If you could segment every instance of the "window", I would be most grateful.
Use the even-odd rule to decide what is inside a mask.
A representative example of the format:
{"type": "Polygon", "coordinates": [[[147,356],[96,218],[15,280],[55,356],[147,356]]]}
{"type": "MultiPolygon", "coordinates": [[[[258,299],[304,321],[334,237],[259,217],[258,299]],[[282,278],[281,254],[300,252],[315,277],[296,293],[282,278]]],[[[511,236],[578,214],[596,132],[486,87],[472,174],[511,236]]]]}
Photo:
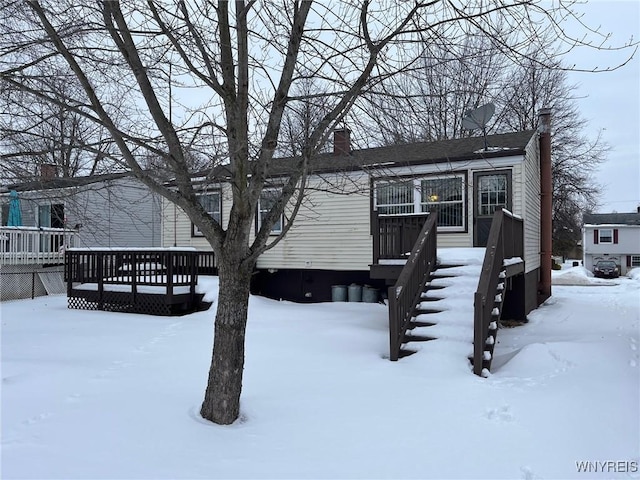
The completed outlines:
{"type": "Polygon", "coordinates": [[[478,177],[479,184],[477,189],[478,197],[478,214],[481,216],[488,216],[493,215],[496,210],[500,208],[507,208],[507,185],[508,187],[507,175],[503,174],[497,174],[495,175],[483,175],[478,177]]]}
{"type": "MultiPolygon", "coordinates": [[[[200,203],[210,216],[220,224],[221,222],[221,193],[218,191],[211,191],[204,194],[198,195],[198,200],[200,203]]],[[[193,236],[203,236],[202,232],[199,230],[197,226],[193,225],[193,236]]]]}
{"type": "Polygon", "coordinates": [[[380,215],[407,215],[425,213],[436,207],[438,214],[438,229],[448,231],[464,231],[466,215],[464,188],[464,177],[460,175],[448,175],[417,178],[416,179],[392,181],[388,180],[376,182],[374,190],[374,202],[375,208],[380,215]]]}
{"type": "MultiPolygon", "coordinates": [[[[270,189],[265,189],[261,192],[258,204],[257,229],[261,228],[263,220],[279,198],[281,190],[272,188],[270,189]]],[[[270,232],[273,236],[282,233],[283,225],[283,215],[278,219],[274,224],[270,232]]]]}
{"type": "Polygon", "coordinates": [[[611,229],[599,229],[599,237],[598,239],[599,243],[613,243],[613,230],[611,229]]]}
{"type": "Polygon", "coordinates": [[[640,255],[632,255],[631,258],[631,267],[640,267],[640,255]]]}
{"type": "Polygon", "coordinates": [[[414,181],[401,181],[380,183],[376,185],[376,202],[377,210],[380,215],[405,214],[409,214],[414,213],[414,181]]]}
{"type": "Polygon", "coordinates": [[[462,177],[451,177],[449,178],[426,179],[421,181],[421,212],[429,212],[434,206],[438,211],[438,226],[443,227],[464,227],[462,177]]]}

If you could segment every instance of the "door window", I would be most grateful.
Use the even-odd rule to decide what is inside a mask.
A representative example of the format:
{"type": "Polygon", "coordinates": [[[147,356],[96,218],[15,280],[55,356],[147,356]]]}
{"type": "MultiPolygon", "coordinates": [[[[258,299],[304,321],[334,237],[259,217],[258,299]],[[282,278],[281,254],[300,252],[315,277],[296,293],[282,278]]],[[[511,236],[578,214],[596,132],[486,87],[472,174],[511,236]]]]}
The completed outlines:
{"type": "Polygon", "coordinates": [[[492,175],[483,175],[478,178],[478,186],[477,190],[478,200],[478,214],[481,216],[491,216],[499,208],[507,208],[508,188],[507,174],[494,174],[492,175]]]}

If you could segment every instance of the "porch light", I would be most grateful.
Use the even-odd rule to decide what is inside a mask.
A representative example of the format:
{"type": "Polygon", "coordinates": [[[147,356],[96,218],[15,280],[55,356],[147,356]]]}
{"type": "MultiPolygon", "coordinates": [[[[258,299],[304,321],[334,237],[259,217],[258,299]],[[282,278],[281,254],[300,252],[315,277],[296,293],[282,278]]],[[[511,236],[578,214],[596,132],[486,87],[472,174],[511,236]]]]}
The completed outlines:
{"type": "Polygon", "coordinates": [[[439,197],[437,197],[439,196],[434,194],[429,196],[429,201],[432,202],[437,202],[439,197]]]}

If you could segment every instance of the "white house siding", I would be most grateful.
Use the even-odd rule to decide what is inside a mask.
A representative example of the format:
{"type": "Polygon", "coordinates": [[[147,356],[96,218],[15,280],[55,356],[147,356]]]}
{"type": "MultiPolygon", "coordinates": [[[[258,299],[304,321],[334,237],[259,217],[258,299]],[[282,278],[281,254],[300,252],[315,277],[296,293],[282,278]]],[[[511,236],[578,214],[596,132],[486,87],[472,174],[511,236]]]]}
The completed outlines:
{"type": "Polygon", "coordinates": [[[540,267],[540,170],[538,150],[540,146],[536,135],[527,144],[524,165],[524,180],[526,188],[522,188],[520,197],[522,202],[523,208],[516,212],[523,218],[524,224],[525,272],[527,273],[540,267]]]}
{"type": "Polygon", "coordinates": [[[151,194],[147,188],[135,180],[127,178],[122,178],[89,184],[82,186],[47,190],[19,191],[24,226],[39,226],[38,215],[38,207],[46,205],[63,204],[65,216],[69,229],[81,224],[78,238],[79,246],[102,247],[153,247],[161,245],[161,203],[157,196],[151,194]]]}

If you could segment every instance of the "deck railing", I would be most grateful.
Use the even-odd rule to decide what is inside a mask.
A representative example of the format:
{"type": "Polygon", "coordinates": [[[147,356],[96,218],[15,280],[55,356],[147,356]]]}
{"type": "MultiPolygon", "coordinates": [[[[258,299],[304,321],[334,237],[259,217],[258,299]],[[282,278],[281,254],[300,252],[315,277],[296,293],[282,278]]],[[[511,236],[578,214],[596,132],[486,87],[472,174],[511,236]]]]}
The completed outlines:
{"type": "Polygon", "coordinates": [[[126,301],[135,304],[137,294],[148,294],[163,295],[163,304],[172,304],[174,296],[188,296],[187,300],[191,305],[194,301],[199,274],[213,273],[215,268],[214,252],[203,252],[190,249],[186,250],[172,249],[71,249],[66,251],[65,270],[65,279],[67,283],[67,293],[69,297],[78,296],[80,291],[92,292],[98,308],[102,309],[107,297],[116,294],[127,294],[126,301]]]}
{"type": "Polygon", "coordinates": [[[380,259],[406,259],[411,251],[421,233],[421,231],[429,214],[405,215],[378,215],[376,211],[373,216],[373,263],[378,264],[380,259]]]}
{"type": "MultiPolygon", "coordinates": [[[[493,321],[492,316],[495,306],[495,300],[498,284],[505,275],[500,273],[505,270],[505,260],[517,257],[523,258],[524,253],[523,220],[500,208],[494,214],[488,238],[484,260],[477,290],[474,296],[474,373],[481,376],[483,368],[490,367],[491,357],[485,359],[485,353],[490,325],[493,321]]],[[[490,345],[495,345],[495,337],[490,345]]]]}
{"type": "Polygon", "coordinates": [[[426,217],[421,216],[423,222],[422,227],[415,239],[410,254],[402,271],[395,285],[388,289],[389,308],[390,352],[390,360],[394,361],[398,360],[402,343],[416,307],[420,302],[421,295],[431,273],[435,269],[437,257],[437,213],[434,211],[426,217]]]}
{"type": "Polygon", "coordinates": [[[78,233],[76,230],[58,228],[2,226],[0,230],[0,264],[8,265],[27,264],[64,264],[64,253],[66,249],[76,246],[78,233]]]}

